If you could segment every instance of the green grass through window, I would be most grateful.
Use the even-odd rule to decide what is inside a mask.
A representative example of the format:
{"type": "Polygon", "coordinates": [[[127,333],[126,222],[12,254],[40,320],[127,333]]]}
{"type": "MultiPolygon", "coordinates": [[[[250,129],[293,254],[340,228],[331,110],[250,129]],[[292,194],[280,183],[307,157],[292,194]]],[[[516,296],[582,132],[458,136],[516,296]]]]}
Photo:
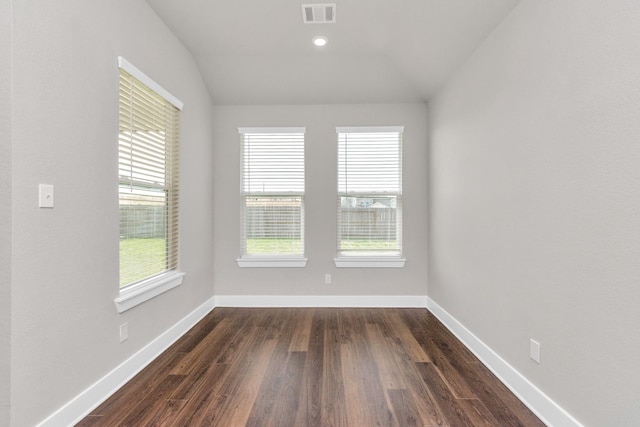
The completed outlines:
{"type": "Polygon", "coordinates": [[[386,251],[393,250],[397,249],[395,240],[390,241],[388,240],[342,240],[341,245],[341,250],[353,250],[370,251],[375,250],[386,251]]]}
{"type": "MultiPolygon", "coordinates": [[[[247,255],[290,255],[294,254],[298,255],[302,255],[301,241],[297,239],[247,239],[247,255]]],[[[378,240],[342,240],[342,250],[374,251],[376,250],[387,251],[396,249],[396,241],[378,240]]]]}
{"type": "Polygon", "coordinates": [[[247,245],[246,252],[250,255],[298,255],[302,254],[302,243],[300,239],[247,239],[247,245]]]}
{"type": "Polygon", "coordinates": [[[165,271],[166,267],[166,248],[165,239],[161,238],[143,238],[137,239],[133,238],[120,240],[120,287],[136,282],[145,278],[165,271]]]}

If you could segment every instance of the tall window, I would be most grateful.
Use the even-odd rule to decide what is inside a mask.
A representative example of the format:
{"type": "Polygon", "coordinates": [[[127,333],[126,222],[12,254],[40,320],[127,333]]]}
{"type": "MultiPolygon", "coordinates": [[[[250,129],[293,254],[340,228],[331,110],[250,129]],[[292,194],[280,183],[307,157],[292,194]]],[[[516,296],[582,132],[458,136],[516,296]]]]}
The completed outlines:
{"type": "Polygon", "coordinates": [[[120,289],[142,283],[176,270],[178,265],[178,197],[180,109],[183,105],[137,69],[120,57],[119,115],[119,193],[120,225],[120,289]]]}
{"type": "MultiPolygon", "coordinates": [[[[240,128],[241,140],[241,186],[242,198],[241,231],[242,259],[246,261],[252,259],[260,261],[267,259],[304,258],[304,200],[305,184],[304,151],[304,128],[240,128]]],[[[241,266],[303,266],[301,265],[240,263],[241,266]]]]}
{"type": "Polygon", "coordinates": [[[402,127],[370,127],[364,128],[343,127],[337,128],[338,138],[338,150],[337,245],[338,257],[352,256],[369,257],[401,257],[402,247],[402,127]]]}

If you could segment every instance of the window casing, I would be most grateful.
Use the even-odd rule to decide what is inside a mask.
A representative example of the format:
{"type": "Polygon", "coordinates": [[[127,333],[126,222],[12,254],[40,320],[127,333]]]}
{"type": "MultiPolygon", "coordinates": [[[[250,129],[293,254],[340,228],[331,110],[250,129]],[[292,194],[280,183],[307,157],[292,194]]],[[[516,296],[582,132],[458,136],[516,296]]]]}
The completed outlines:
{"type": "Polygon", "coordinates": [[[141,302],[145,299],[144,295],[157,294],[178,285],[182,280],[182,273],[178,273],[179,183],[179,144],[181,103],[123,58],[119,58],[120,72],[119,95],[119,117],[118,160],[120,231],[120,296],[116,301],[119,312],[130,308],[132,297],[141,302]]]}
{"type": "Polygon", "coordinates": [[[304,254],[304,197],[305,191],[304,146],[304,128],[240,128],[241,150],[241,243],[242,256],[237,260],[240,267],[302,267],[306,265],[304,254]]]}
{"type": "Polygon", "coordinates": [[[403,266],[402,251],[402,139],[403,127],[341,127],[336,129],[338,134],[338,180],[337,215],[337,252],[336,265],[340,267],[371,266],[392,267],[403,266]]]}

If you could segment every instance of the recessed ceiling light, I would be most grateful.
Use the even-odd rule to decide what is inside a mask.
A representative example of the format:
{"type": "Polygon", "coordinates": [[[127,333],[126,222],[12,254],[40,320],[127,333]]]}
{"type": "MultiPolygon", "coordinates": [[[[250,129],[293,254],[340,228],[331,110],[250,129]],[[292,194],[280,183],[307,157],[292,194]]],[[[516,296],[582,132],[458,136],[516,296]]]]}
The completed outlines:
{"type": "Polygon", "coordinates": [[[315,37],[313,40],[314,45],[318,47],[322,47],[326,45],[327,43],[327,39],[324,37],[315,37]]]}

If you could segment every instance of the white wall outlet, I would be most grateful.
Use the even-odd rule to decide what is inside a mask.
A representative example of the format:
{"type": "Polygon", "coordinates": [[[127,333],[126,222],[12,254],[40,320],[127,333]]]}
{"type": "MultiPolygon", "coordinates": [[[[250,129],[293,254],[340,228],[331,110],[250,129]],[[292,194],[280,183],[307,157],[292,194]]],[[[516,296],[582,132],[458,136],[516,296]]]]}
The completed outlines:
{"type": "Polygon", "coordinates": [[[54,208],[54,185],[40,184],[39,187],[39,208],[54,208]]]}
{"type": "Polygon", "coordinates": [[[324,283],[326,284],[330,284],[332,283],[332,279],[331,274],[325,274],[324,283]]]}
{"type": "Polygon", "coordinates": [[[128,339],[128,323],[125,323],[120,325],[120,341],[121,343],[128,339]]]}
{"type": "Polygon", "coordinates": [[[541,347],[540,343],[533,339],[530,339],[530,358],[539,364],[540,362],[540,357],[541,347]]]}

